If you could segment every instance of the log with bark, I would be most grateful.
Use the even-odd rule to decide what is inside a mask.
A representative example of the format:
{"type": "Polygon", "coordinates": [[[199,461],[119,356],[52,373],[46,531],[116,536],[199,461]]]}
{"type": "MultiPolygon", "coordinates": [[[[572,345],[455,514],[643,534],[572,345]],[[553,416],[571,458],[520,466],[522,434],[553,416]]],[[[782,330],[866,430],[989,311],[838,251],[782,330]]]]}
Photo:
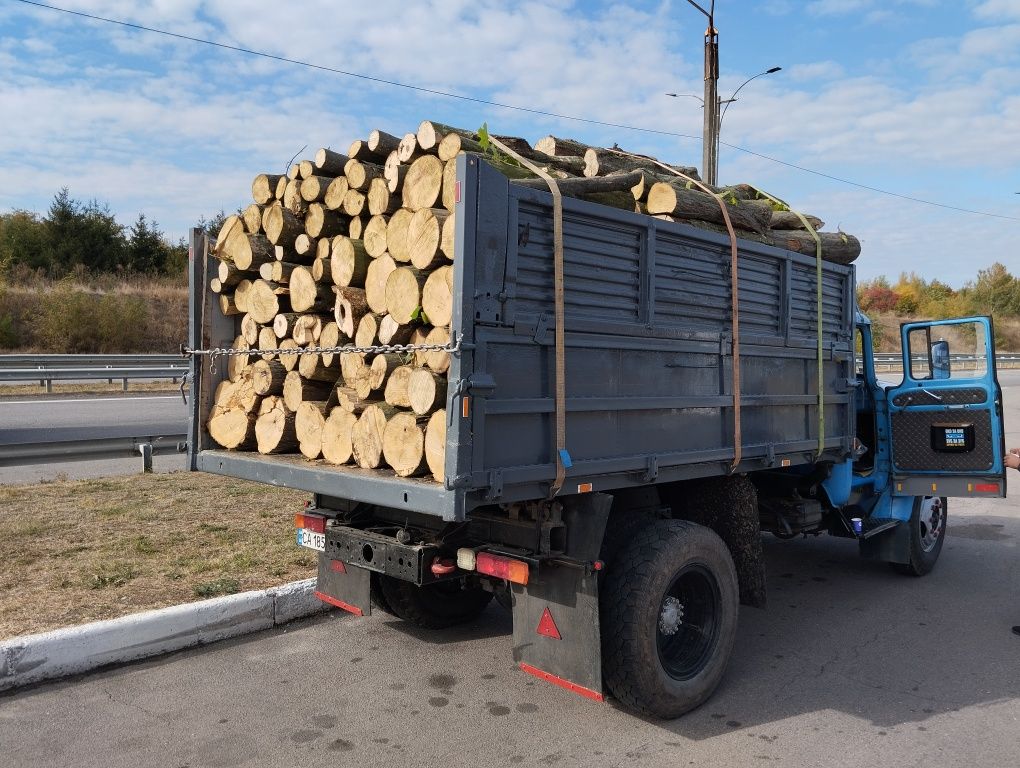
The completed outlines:
{"type": "Polygon", "coordinates": [[[334,407],[330,413],[324,424],[322,433],[321,442],[322,455],[325,460],[333,464],[340,465],[348,463],[352,459],[353,451],[353,429],[358,420],[358,416],[340,407],[334,407]]]}
{"type": "Polygon", "coordinates": [[[360,467],[367,469],[379,468],[383,460],[383,437],[388,420],[398,413],[393,406],[384,403],[370,406],[365,409],[354,426],[352,432],[352,450],[353,458],[360,467]]]}
{"type": "Polygon", "coordinates": [[[425,455],[425,430],[427,419],[404,412],[394,414],[386,423],[383,438],[383,455],[386,462],[400,478],[424,475],[430,470],[425,455]]]}

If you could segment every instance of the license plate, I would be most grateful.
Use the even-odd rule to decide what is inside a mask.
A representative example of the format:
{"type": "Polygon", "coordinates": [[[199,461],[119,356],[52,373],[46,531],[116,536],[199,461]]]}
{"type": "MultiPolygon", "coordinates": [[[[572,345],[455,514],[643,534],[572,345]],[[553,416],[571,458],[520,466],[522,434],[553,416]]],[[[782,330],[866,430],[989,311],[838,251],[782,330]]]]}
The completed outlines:
{"type": "Polygon", "coordinates": [[[297,545],[320,551],[324,551],[325,547],[325,534],[316,532],[303,528],[299,528],[296,532],[297,545]]]}

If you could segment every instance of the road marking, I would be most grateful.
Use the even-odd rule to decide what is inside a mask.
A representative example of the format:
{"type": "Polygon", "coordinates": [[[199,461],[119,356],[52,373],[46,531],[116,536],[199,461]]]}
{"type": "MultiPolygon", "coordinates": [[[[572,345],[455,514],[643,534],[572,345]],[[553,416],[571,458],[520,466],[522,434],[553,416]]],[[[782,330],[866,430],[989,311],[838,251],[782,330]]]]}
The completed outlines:
{"type": "Polygon", "coordinates": [[[34,404],[81,403],[106,402],[140,401],[161,400],[178,400],[180,396],[158,396],[154,397],[131,397],[109,398],[62,399],[52,399],[54,400],[43,399],[27,401],[5,401],[0,398],[0,405],[34,404]]]}

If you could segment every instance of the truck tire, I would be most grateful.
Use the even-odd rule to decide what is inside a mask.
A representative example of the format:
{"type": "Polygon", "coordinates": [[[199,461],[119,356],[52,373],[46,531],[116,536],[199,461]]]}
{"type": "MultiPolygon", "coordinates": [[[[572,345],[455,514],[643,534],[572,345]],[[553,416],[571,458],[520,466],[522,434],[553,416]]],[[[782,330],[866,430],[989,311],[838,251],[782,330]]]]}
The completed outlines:
{"type": "Polygon", "coordinates": [[[415,626],[428,629],[441,629],[470,621],[480,615],[494,595],[478,586],[464,586],[458,579],[425,586],[420,586],[381,574],[379,578],[380,590],[390,612],[415,626]]]}
{"type": "Polygon", "coordinates": [[[660,718],[675,718],[704,703],[721,681],[736,635],[739,600],[738,580],[730,553],[719,536],[706,527],[684,520],[663,520],[641,527],[616,558],[615,567],[608,568],[600,601],[604,684],[618,700],[638,712],[660,718]]]}
{"type": "Polygon", "coordinates": [[[933,569],[939,557],[945,538],[948,506],[946,497],[916,497],[909,523],[910,559],[909,563],[891,563],[892,567],[899,573],[917,577],[925,575],[933,569]]]}
{"type": "Polygon", "coordinates": [[[395,615],[382,591],[380,582],[382,575],[374,572],[370,574],[370,595],[373,606],[388,614],[395,615]]]}

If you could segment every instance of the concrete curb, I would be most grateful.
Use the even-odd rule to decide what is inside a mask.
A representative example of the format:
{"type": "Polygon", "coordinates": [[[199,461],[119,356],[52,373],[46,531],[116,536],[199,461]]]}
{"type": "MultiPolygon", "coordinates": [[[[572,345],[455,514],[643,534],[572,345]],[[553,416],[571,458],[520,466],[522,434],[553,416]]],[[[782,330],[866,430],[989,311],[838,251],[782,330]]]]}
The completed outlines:
{"type": "Polygon", "coordinates": [[[21,636],[0,642],[0,691],[89,671],[103,666],[145,658],[263,630],[329,609],[313,595],[316,579],[307,579],[264,590],[241,593],[38,634],[21,636]]]}

